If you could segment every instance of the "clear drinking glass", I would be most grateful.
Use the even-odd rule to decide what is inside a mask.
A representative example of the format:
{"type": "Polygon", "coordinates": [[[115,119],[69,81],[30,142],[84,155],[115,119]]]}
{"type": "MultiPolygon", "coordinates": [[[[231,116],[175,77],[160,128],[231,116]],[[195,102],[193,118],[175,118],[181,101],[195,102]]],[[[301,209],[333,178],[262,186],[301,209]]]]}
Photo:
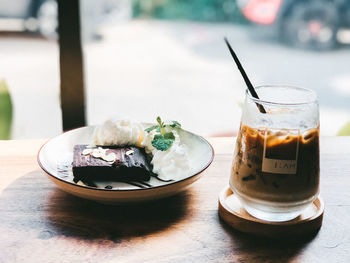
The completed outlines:
{"type": "Polygon", "coordinates": [[[240,128],[236,143],[230,178],[230,187],[240,200],[245,209],[252,215],[257,218],[273,222],[288,221],[300,215],[304,209],[316,199],[319,191],[319,111],[317,97],[313,91],[302,88],[283,86],[263,86],[255,88],[260,99],[253,98],[247,89],[240,128]],[[266,113],[259,110],[258,105],[264,106],[266,113]]]}

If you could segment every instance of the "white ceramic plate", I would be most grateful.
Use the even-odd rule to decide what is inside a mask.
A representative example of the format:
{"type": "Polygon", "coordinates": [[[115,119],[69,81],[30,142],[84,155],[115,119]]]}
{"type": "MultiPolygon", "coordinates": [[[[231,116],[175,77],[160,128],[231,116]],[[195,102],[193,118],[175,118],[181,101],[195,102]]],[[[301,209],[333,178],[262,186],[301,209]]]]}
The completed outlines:
{"type": "Polygon", "coordinates": [[[118,182],[99,182],[97,187],[91,187],[79,184],[73,183],[73,175],[71,171],[71,165],[73,157],[73,146],[77,144],[90,144],[93,140],[94,125],[69,131],[51,139],[42,146],[38,154],[38,162],[40,166],[52,181],[62,190],[74,195],[84,198],[105,203],[121,203],[138,202],[157,199],[173,195],[183,190],[199,178],[201,174],[212,162],[214,155],[214,151],[210,143],[203,138],[182,129],[179,133],[181,141],[188,146],[189,152],[190,173],[177,180],[169,182],[164,182],[152,177],[148,183],[152,185],[145,188],[141,188],[130,184],[118,182]],[[105,185],[111,185],[114,189],[105,189],[105,185]]]}

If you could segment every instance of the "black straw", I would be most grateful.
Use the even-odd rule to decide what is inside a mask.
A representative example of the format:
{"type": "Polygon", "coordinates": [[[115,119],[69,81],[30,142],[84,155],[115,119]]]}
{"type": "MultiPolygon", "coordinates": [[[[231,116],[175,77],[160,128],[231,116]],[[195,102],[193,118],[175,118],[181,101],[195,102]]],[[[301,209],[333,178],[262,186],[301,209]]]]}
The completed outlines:
{"type": "MultiPolygon", "coordinates": [[[[254,88],[247,75],[238,58],[233,50],[226,37],[225,36],[224,40],[235,62],[245,82],[247,86],[249,91],[253,97],[259,99],[259,97],[254,88]]],[[[257,103],[256,104],[258,108],[261,113],[266,113],[266,111],[262,105],[257,103]]]]}

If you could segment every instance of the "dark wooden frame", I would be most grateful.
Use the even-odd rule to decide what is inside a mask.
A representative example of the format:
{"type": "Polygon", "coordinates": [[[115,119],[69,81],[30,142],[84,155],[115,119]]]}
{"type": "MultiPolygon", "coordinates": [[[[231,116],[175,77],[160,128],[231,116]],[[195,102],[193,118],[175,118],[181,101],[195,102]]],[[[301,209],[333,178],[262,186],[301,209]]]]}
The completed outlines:
{"type": "Polygon", "coordinates": [[[84,78],[83,65],[83,58],[81,41],[80,18],[79,0],[57,0],[58,4],[59,39],[60,69],[60,94],[62,113],[63,130],[65,131],[86,125],[85,106],[84,78]]]}

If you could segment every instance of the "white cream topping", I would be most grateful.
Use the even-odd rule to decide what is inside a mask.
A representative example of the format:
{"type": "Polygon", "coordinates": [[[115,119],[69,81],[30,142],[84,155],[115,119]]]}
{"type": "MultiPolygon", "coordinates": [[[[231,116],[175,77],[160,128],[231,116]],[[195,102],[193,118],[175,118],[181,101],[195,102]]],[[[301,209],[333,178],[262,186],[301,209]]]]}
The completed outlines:
{"type": "Polygon", "coordinates": [[[160,179],[165,180],[177,180],[182,178],[188,176],[190,169],[188,158],[187,147],[184,145],[173,145],[166,151],[161,151],[157,150],[153,151],[153,157],[151,162],[153,165],[153,172],[157,174],[160,179]]]}
{"type": "Polygon", "coordinates": [[[186,145],[180,144],[180,136],[175,130],[171,130],[175,136],[175,140],[169,149],[165,151],[158,150],[152,146],[152,141],[154,136],[157,132],[154,130],[146,135],[142,144],[146,147],[145,148],[147,153],[152,153],[153,157],[151,162],[153,166],[153,172],[157,174],[160,179],[165,180],[177,180],[182,178],[188,176],[190,169],[188,154],[188,149],[186,145]]]}
{"type": "Polygon", "coordinates": [[[148,133],[144,132],[144,127],[140,123],[129,120],[115,120],[109,119],[102,125],[95,128],[94,135],[94,141],[95,145],[112,146],[119,146],[132,145],[144,147],[147,154],[151,154],[153,156],[151,162],[153,166],[153,172],[157,174],[160,179],[165,180],[177,180],[185,177],[189,175],[190,169],[187,146],[180,143],[180,137],[178,133],[175,129],[168,130],[174,134],[175,140],[169,149],[165,151],[160,151],[153,147],[152,141],[157,131],[153,130],[148,133]]]}
{"type": "Polygon", "coordinates": [[[107,146],[116,145],[120,146],[131,145],[135,145],[139,146],[141,140],[143,136],[143,126],[139,123],[129,120],[116,120],[108,119],[104,124],[95,128],[94,135],[94,141],[95,145],[102,145],[107,146]]]}

